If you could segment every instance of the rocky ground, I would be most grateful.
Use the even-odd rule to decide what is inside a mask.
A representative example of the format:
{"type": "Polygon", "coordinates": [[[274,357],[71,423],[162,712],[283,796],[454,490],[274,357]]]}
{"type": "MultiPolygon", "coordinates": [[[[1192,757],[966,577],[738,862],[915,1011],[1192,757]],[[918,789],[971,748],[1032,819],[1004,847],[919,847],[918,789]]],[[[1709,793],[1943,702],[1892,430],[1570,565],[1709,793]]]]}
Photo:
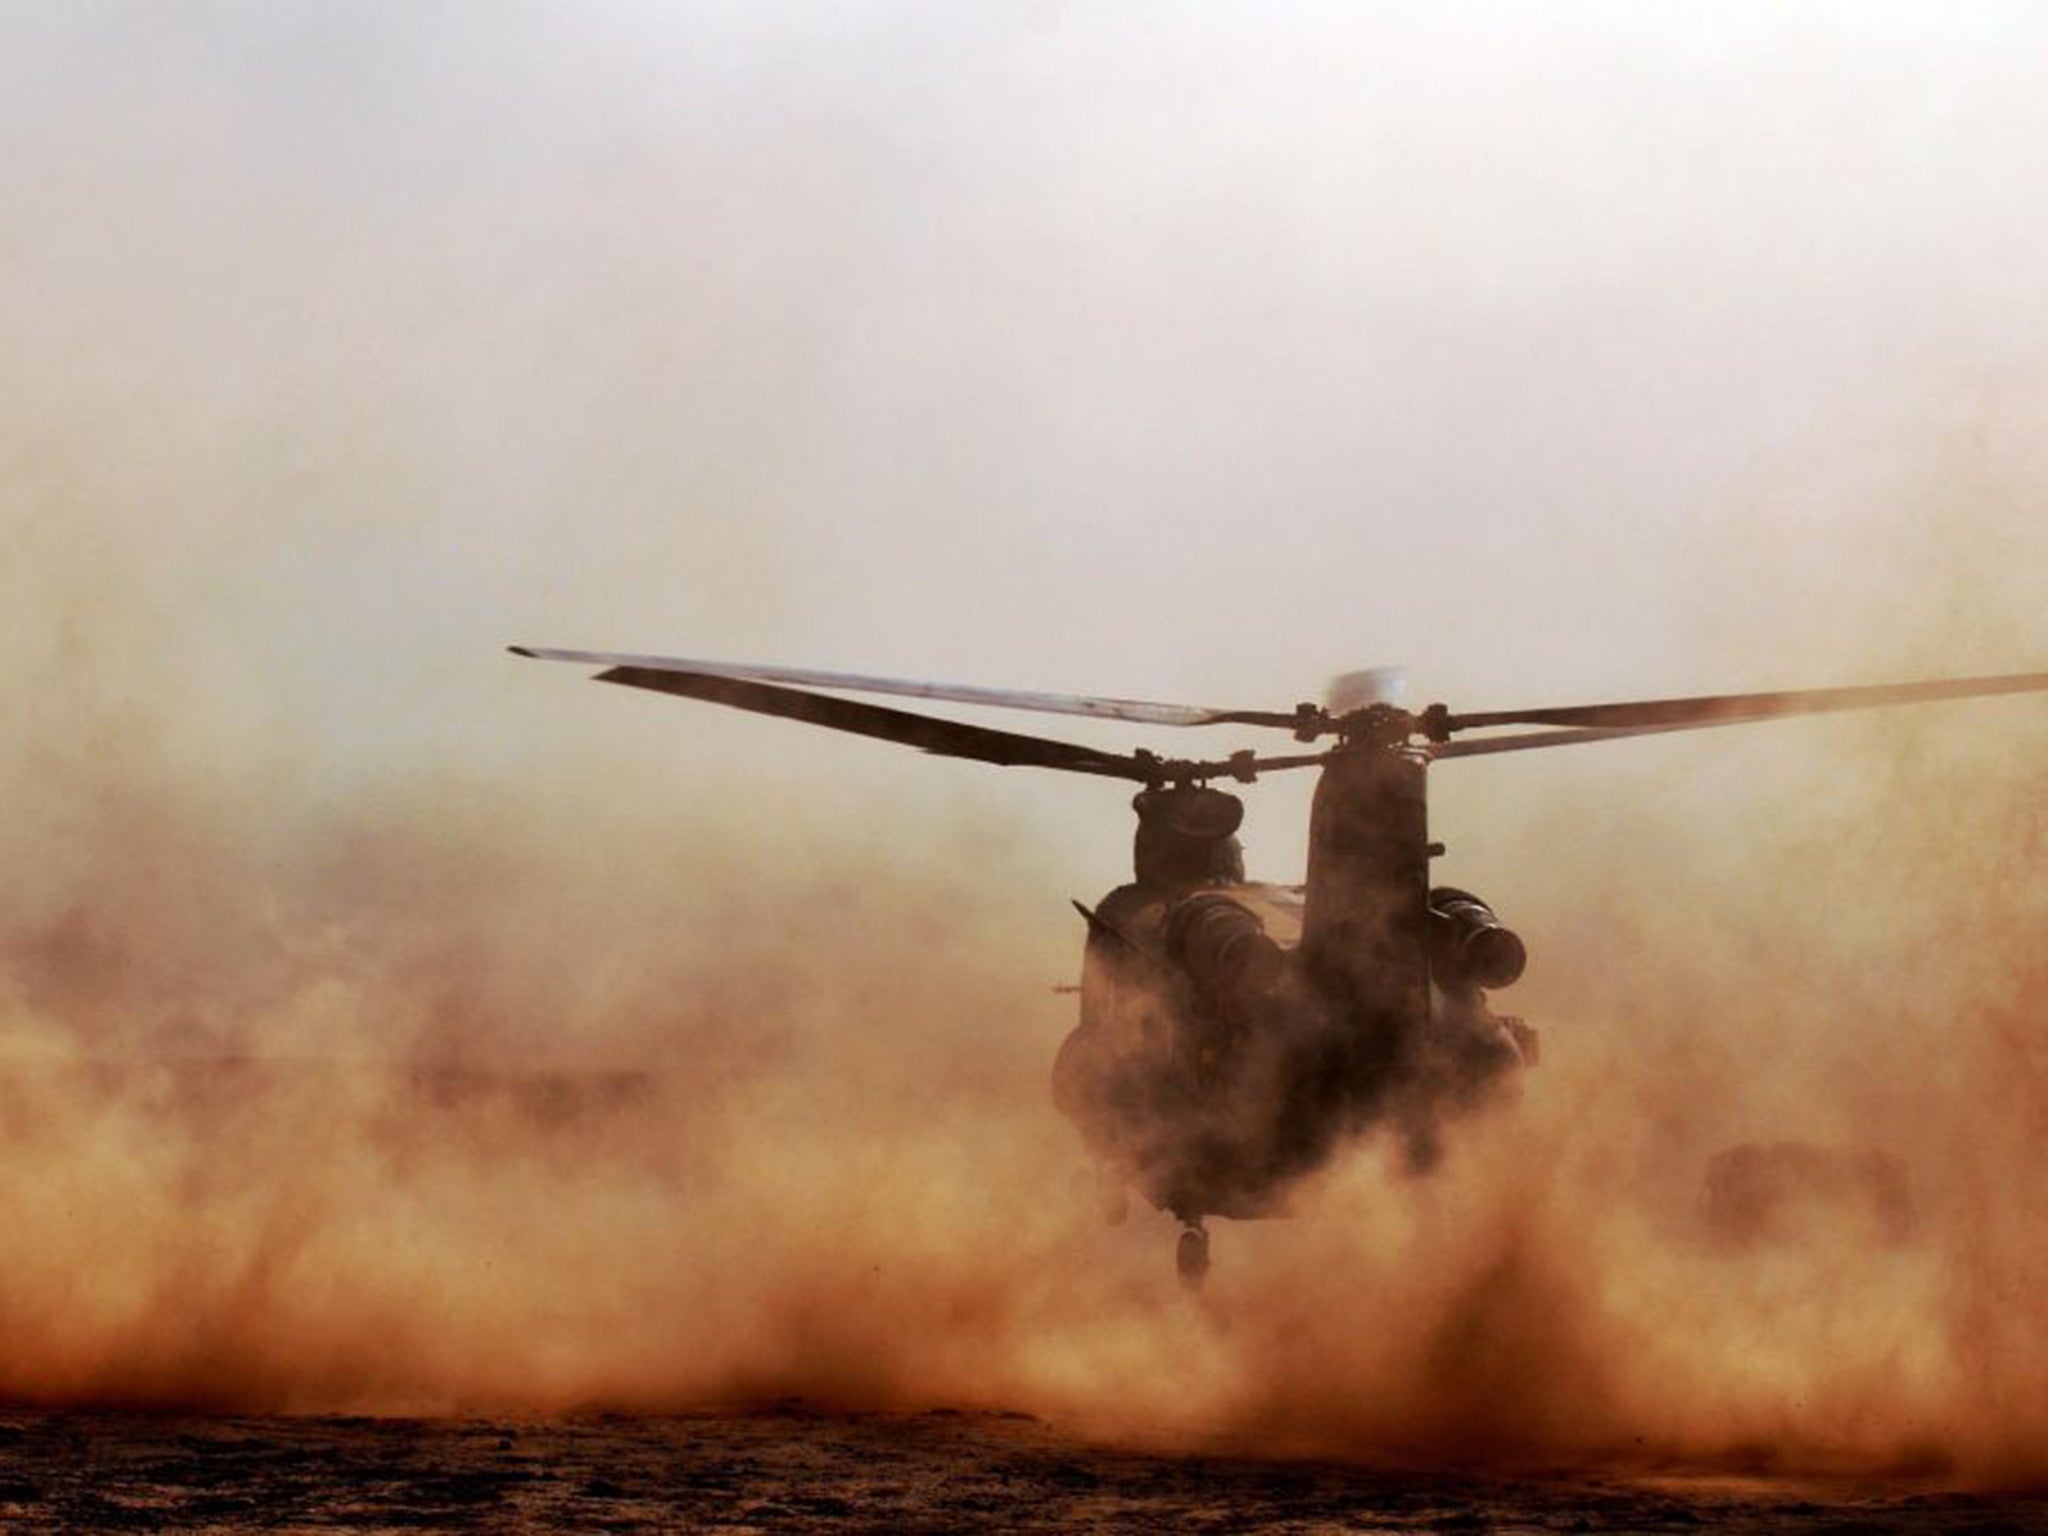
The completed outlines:
{"type": "Polygon", "coordinates": [[[794,1410],[754,1415],[516,1421],[323,1418],[195,1418],[96,1413],[0,1414],[0,1526],[8,1530],[648,1530],[944,1532],[967,1529],[1070,1531],[1520,1531],[1948,1532],[1984,1536],[2048,1530],[2048,1502],[1899,1488],[1803,1487],[1728,1481],[1398,1473],[1331,1465],[1126,1453],[1086,1447],[1025,1418],[978,1414],[832,1416],[794,1410]]]}

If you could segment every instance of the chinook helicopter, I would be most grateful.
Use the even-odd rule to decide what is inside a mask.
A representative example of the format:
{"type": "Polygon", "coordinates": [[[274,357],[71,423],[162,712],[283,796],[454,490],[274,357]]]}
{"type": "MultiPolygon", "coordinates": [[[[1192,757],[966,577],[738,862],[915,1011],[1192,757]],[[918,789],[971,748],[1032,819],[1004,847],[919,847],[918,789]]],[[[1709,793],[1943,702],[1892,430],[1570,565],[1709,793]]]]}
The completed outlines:
{"type": "Polygon", "coordinates": [[[1078,1022],[1060,1047],[1051,1076],[1054,1104],[1075,1126],[1102,1175],[1108,1218],[1120,1221],[1127,1186],[1181,1223],[1176,1266],[1194,1284],[1209,1268],[1208,1219],[1284,1215],[1288,1192],[1346,1139],[1374,1129],[1393,1133],[1414,1168],[1434,1160],[1443,1123],[1485,1101],[1537,1059],[1537,1032],[1488,1001],[1524,972],[1524,943],[1478,895],[1431,883],[1425,776],[1434,762],[1829,712],[2048,690],[2048,673],[1471,713],[1403,707],[1398,668],[1341,676],[1323,702],[1281,711],[1227,709],[884,678],[788,667],[514,646],[514,655],[600,667],[596,679],[910,745],[936,755],[1134,781],[1134,879],[1087,907],[1078,1022]],[[1110,751],[838,697],[852,692],[1165,726],[1233,725],[1282,729],[1311,751],[1195,760],[1110,751]],[[1237,838],[1243,804],[1216,784],[1317,767],[1305,885],[1247,881],[1237,838]]]}

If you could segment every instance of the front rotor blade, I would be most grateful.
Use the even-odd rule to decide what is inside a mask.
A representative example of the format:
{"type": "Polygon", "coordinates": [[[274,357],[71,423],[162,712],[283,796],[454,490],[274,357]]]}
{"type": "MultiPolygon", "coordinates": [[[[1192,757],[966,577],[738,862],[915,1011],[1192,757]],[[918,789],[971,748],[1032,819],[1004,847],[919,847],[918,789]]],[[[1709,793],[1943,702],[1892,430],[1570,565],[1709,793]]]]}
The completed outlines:
{"type": "Polygon", "coordinates": [[[1606,735],[1617,730],[1684,729],[1800,715],[2048,690],[2048,672],[1992,677],[1631,702],[1557,708],[1446,715],[1440,728],[1446,732],[1505,725],[1538,725],[1592,728],[1606,735]]]}
{"type": "Polygon", "coordinates": [[[1472,757],[1552,747],[1666,734],[1744,723],[1734,718],[1677,725],[1648,726],[1618,729],[1558,729],[1487,738],[1483,737],[1429,746],[1431,761],[1472,757]]]}
{"type": "Polygon", "coordinates": [[[1270,725],[1294,730],[1304,724],[1302,713],[1232,710],[1121,699],[1000,689],[968,685],[886,678],[820,670],[616,653],[603,653],[515,646],[510,649],[523,656],[607,667],[786,684],[800,687],[925,698],[933,700],[1171,726],[1230,724],[1270,725]]]}
{"type": "Polygon", "coordinates": [[[1079,745],[978,726],[736,678],[622,666],[597,674],[597,680],[690,698],[912,746],[929,753],[977,760],[1007,766],[1034,766],[1148,782],[1157,776],[1157,759],[1150,764],[1135,756],[1120,756],[1079,745]]]}

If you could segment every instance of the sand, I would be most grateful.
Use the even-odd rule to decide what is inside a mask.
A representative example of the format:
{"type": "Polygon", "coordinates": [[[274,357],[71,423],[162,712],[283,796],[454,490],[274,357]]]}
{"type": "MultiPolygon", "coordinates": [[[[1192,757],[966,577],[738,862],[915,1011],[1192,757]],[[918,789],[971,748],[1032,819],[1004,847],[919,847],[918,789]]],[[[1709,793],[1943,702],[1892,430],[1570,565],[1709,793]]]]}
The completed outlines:
{"type": "Polygon", "coordinates": [[[1739,1476],[1594,1476],[1532,1469],[1515,1475],[1396,1470],[1237,1458],[1214,1449],[1167,1456],[1090,1446],[1030,1417],[997,1414],[841,1415],[788,1407],[740,1415],[494,1420],[320,1417],[194,1417],[85,1413],[0,1416],[0,1521],[11,1530],[652,1530],[941,1532],[958,1530],[1489,1531],[1969,1532],[1976,1536],[2048,1530],[2048,1499],[1966,1494],[1904,1483],[1798,1483],[1739,1476]]]}

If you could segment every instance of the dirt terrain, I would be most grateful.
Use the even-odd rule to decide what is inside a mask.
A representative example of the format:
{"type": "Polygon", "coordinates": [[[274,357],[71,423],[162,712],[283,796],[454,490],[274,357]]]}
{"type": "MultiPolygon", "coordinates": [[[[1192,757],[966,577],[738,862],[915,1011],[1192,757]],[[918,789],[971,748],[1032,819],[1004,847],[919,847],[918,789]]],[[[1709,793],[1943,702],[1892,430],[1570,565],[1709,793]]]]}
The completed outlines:
{"type": "Polygon", "coordinates": [[[1511,1531],[1951,1532],[1985,1536],[2048,1530],[2048,1500],[1957,1493],[1905,1486],[1795,1484],[1743,1478],[1405,1472],[1199,1454],[1140,1454],[1084,1446],[1029,1418],[939,1411],[916,1416],[833,1415],[787,1410],[738,1416],[597,1417],[526,1421],[323,1418],[198,1418],[89,1413],[0,1415],[0,1522],[9,1530],[720,1530],[941,1532],[954,1530],[1511,1531]]]}

